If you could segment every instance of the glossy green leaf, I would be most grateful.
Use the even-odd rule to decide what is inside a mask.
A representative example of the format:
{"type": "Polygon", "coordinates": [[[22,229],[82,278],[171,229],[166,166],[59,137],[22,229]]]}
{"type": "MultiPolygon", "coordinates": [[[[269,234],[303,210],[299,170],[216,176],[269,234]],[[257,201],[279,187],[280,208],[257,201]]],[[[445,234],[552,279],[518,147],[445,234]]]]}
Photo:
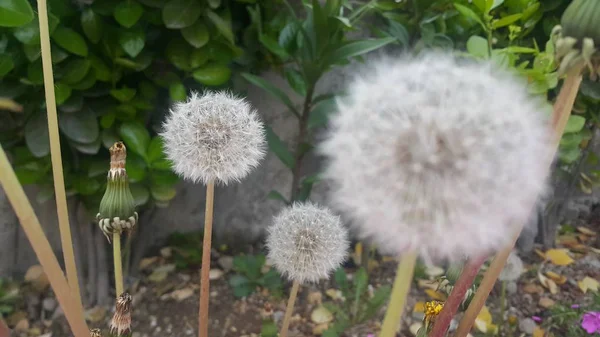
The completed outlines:
{"type": "Polygon", "coordinates": [[[522,14],[512,14],[514,15],[510,15],[500,18],[502,19],[494,20],[492,23],[492,28],[495,29],[507,26],[519,20],[522,16],[522,14]]]}
{"type": "Polygon", "coordinates": [[[130,180],[130,182],[134,183],[142,181],[146,176],[147,171],[146,169],[146,165],[144,161],[141,157],[134,154],[128,154],[126,162],[126,168],[127,174],[130,180]]]}
{"type": "Polygon", "coordinates": [[[281,31],[278,38],[278,44],[285,49],[287,53],[291,54],[295,52],[297,48],[297,37],[300,30],[299,24],[293,20],[287,24],[281,31]]]}
{"type": "Polygon", "coordinates": [[[186,89],[184,85],[180,82],[176,82],[178,83],[174,83],[169,86],[169,94],[172,101],[183,101],[186,99],[187,95],[186,89]]]}
{"type": "Polygon", "coordinates": [[[272,38],[267,35],[260,35],[259,40],[263,46],[269,50],[271,52],[283,59],[285,59],[289,56],[285,48],[279,45],[279,44],[276,40],[272,38]]]}
{"type": "Polygon", "coordinates": [[[111,149],[110,148],[115,142],[120,141],[120,139],[117,134],[113,129],[104,129],[106,130],[102,130],[102,142],[103,146],[107,149],[111,149]]]}
{"type": "Polygon", "coordinates": [[[150,193],[147,187],[141,184],[137,184],[133,183],[131,184],[130,185],[130,189],[134,199],[136,206],[137,207],[142,206],[148,202],[150,197],[150,193]]]}
{"type": "Polygon", "coordinates": [[[130,57],[134,58],[138,56],[143,49],[145,45],[145,34],[140,28],[135,30],[123,31],[119,33],[119,43],[122,48],[130,57]]]}
{"type": "Polygon", "coordinates": [[[14,63],[11,56],[7,54],[0,54],[0,78],[1,78],[8,74],[14,67],[14,63]]]}
{"type": "Polygon", "coordinates": [[[195,80],[205,85],[210,86],[217,86],[225,84],[230,78],[232,73],[230,67],[216,63],[212,63],[201,67],[195,70],[192,74],[195,80]]]}
{"type": "Polygon", "coordinates": [[[207,27],[202,21],[197,21],[194,25],[184,28],[181,31],[182,35],[189,44],[196,48],[200,48],[207,44],[209,40],[209,32],[207,27]]]}
{"type": "Polygon", "coordinates": [[[100,126],[104,129],[110,128],[114,123],[116,118],[116,114],[113,112],[112,112],[102,116],[100,120],[100,126]]]}
{"type": "Polygon", "coordinates": [[[459,3],[454,3],[454,7],[456,8],[459,13],[465,17],[475,21],[481,25],[483,29],[487,29],[484,23],[480,17],[471,9],[470,8],[463,5],[457,4],[459,3]]]}
{"type": "Polygon", "coordinates": [[[166,48],[166,55],[168,60],[176,67],[182,70],[191,70],[190,60],[190,56],[193,50],[187,42],[179,37],[179,39],[175,39],[169,42],[166,48]]]}
{"type": "Polygon", "coordinates": [[[56,104],[59,105],[63,104],[71,95],[72,91],[71,87],[63,83],[56,83],[55,86],[55,94],[56,104]]]}
{"type": "Polygon", "coordinates": [[[152,185],[172,186],[176,184],[179,180],[179,176],[176,174],[170,171],[163,170],[161,171],[153,170],[151,174],[151,178],[150,178],[152,185]]]}
{"type": "Polygon", "coordinates": [[[345,61],[349,58],[361,55],[378,49],[395,41],[397,39],[392,37],[385,38],[368,40],[354,41],[346,44],[335,50],[329,58],[329,63],[334,64],[343,61],[345,61]]]}
{"type": "Polygon", "coordinates": [[[63,75],[61,79],[63,82],[70,85],[79,82],[85,78],[89,71],[91,66],[90,60],[77,58],[72,60],[66,64],[63,75]]]}
{"type": "Polygon", "coordinates": [[[196,0],[171,0],[163,7],[162,16],[163,21],[166,27],[172,29],[181,29],[193,25],[201,15],[202,9],[200,2],[196,0]]]}
{"type": "Polygon", "coordinates": [[[210,21],[214,24],[217,29],[230,43],[234,44],[234,37],[231,26],[231,23],[224,19],[216,13],[208,9],[205,14],[210,21]]]}
{"type": "Polygon", "coordinates": [[[295,166],[295,159],[292,153],[288,149],[284,142],[277,136],[271,128],[267,126],[266,129],[266,136],[269,148],[288,168],[293,169],[295,166]]]}
{"type": "Polygon", "coordinates": [[[73,30],[69,28],[63,27],[58,27],[52,36],[52,38],[59,46],[68,51],[76,55],[87,57],[88,51],[87,45],[84,39],[80,34],[73,30]]]}
{"type": "Polygon", "coordinates": [[[190,65],[192,69],[198,68],[199,67],[205,64],[209,60],[210,56],[205,48],[201,48],[203,49],[195,49],[193,50],[191,55],[190,56],[190,65]]]}
{"type": "Polygon", "coordinates": [[[149,163],[152,163],[158,160],[164,159],[163,146],[163,141],[161,137],[155,136],[157,137],[152,138],[147,150],[147,158],[149,163]]]}
{"type": "Polygon", "coordinates": [[[96,82],[95,70],[94,69],[90,69],[84,78],[80,81],[71,85],[72,89],[81,91],[85,91],[91,89],[94,85],[96,82]]]}
{"type": "Polygon", "coordinates": [[[571,115],[568,120],[566,125],[564,131],[565,134],[570,133],[574,133],[578,132],[582,130],[584,126],[586,121],[584,117],[577,115],[571,115]]]}
{"type": "Polygon", "coordinates": [[[99,151],[101,147],[101,137],[99,137],[90,143],[83,143],[71,142],[71,143],[79,152],[90,155],[96,155],[99,151]]]}
{"type": "Polygon", "coordinates": [[[176,191],[174,187],[165,185],[153,185],[151,188],[151,194],[153,198],[154,199],[160,201],[168,201],[174,198],[176,194],[176,191]]]}
{"type": "Polygon", "coordinates": [[[81,17],[81,25],[84,33],[89,40],[93,43],[98,43],[102,37],[103,29],[103,24],[100,17],[96,14],[95,14],[91,8],[87,8],[82,12],[81,17]]]}
{"type": "Polygon", "coordinates": [[[134,26],[138,21],[141,17],[144,11],[143,6],[137,2],[133,0],[122,0],[116,7],[113,14],[116,21],[122,26],[126,28],[130,28],[134,26]]]}
{"type": "Polygon", "coordinates": [[[137,154],[141,156],[145,159],[147,158],[147,151],[150,141],[150,136],[148,131],[145,126],[139,123],[129,122],[125,122],[120,126],[119,130],[119,134],[123,140],[128,149],[137,154]]]}
{"type": "Polygon", "coordinates": [[[293,112],[297,115],[297,112],[295,107],[291,100],[285,93],[275,86],[261,77],[247,73],[240,74],[248,81],[264,90],[268,93],[274,97],[278,99],[283,103],[293,112]]]}
{"type": "Polygon", "coordinates": [[[93,142],[99,138],[99,126],[94,112],[89,109],[85,109],[76,113],[63,113],[58,118],[60,130],[71,140],[78,143],[88,144],[93,142]]]}
{"type": "Polygon", "coordinates": [[[25,55],[29,62],[33,62],[40,58],[41,54],[41,50],[39,45],[23,45],[23,51],[25,55]]]}
{"type": "Polygon", "coordinates": [[[336,102],[335,97],[331,97],[333,98],[323,100],[315,104],[313,108],[309,117],[307,125],[309,129],[312,129],[326,126],[329,120],[329,116],[337,111],[337,106],[336,102]]]}
{"type": "Polygon", "coordinates": [[[489,51],[489,47],[487,39],[475,35],[470,37],[467,41],[466,46],[467,50],[471,55],[482,58],[486,58],[486,59],[490,57],[489,51]]]}
{"type": "Polygon", "coordinates": [[[293,88],[295,92],[301,96],[306,96],[307,92],[306,83],[303,77],[297,70],[293,69],[287,69],[285,72],[285,76],[289,85],[293,88]]]}
{"type": "Polygon", "coordinates": [[[107,82],[111,80],[112,76],[111,71],[105,63],[98,57],[94,55],[90,55],[89,59],[91,63],[92,68],[94,69],[97,80],[107,82]]]}
{"type": "Polygon", "coordinates": [[[110,90],[110,95],[117,99],[118,101],[123,102],[127,102],[131,100],[135,95],[136,93],[136,89],[130,88],[125,86],[119,89],[114,89],[110,90]]]}
{"type": "Polygon", "coordinates": [[[27,79],[33,84],[42,85],[43,83],[43,68],[41,60],[39,60],[35,62],[28,65],[27,70],[27,79]]]}
{"type": "Polygon", "coordinates": [[[28,148],[35,157],[39,158],[47,156],[50,152],[50,148],[48,126],[46,114],[44,112],[40,112],[31,117],[25,126],[25,142],[28,148]]]}
{"type": "Polygon", "coordinates": [[[31,6],[27,0],[2,0],[0,3],[0,27],[18,27],[30,23],[34,18],[34,14],[33,10],[31,6]]]}

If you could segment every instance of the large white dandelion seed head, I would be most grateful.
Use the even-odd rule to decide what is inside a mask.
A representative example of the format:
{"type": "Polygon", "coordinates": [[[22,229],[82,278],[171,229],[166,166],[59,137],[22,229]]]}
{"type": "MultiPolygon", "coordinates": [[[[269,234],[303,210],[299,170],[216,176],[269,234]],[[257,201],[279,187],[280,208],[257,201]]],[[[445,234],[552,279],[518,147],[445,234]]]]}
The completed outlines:
{"type": "Polygon", "coordinates": [[[353,218],[352,227],[364,238],[370,238],[385,252],[397,254],[413,249],[429,260],[456,260],[490,253],[507,245],[529,216],[538,195],[544,190],[549,169],[547,157],[551,155],[549,127],[541,103],[528,95],[524,83],[510,74],[499,71],[492,64],[457,59],[451,55],[432,53],[413,58],[386,59],[375,64],[372,70],[350,84],[347,97],[338,101],[338,113],[331,116],[331,131],[319,148],[329,161],[324,175],[331,185],[331,205],[353,218]]]}
{"type": "Polygon", "coordinates": [[[295,203],[290,207],[286,208],[273,218],[273,223],[268,229],[268,234],[266,243],[268,250],[268,256],[276,269],[293,281],[303,282],[316,282],[321,279],[329,277],[330,273],[340,266],[344,261],[347,255],[349,245],[347,229],[342,225],[339,216],[333,214],[330,210],[309,202],[295,203]]]}
{"type": "Polygon", "coordinates": [[[239,181],[251,172],[253,168],[257,167],[266,153],[266,144],[265,131],[257,113],[246,100],[235,96],[231,93],[226,91],[207,91],[202,94],[192,93],[187,101],[176,103],[173,107],[163,126],[164,130],[161,135],[164,140],[164,148],[167,158],[172,161],[174,171],[185,178],[197,182],[207,183],[211,180],[225,184],[234,181],[239,181]]]}

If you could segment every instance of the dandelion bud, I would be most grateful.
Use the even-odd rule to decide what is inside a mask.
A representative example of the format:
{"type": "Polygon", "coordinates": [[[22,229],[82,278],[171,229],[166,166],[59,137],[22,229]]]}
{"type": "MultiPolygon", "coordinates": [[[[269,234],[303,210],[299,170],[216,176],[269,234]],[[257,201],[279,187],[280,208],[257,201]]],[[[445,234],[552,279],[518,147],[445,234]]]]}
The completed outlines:
{"type": "Polygon", "coordinates": [[[316,282],[320,279],[328,278],[330,273],[340,266],[346,258],[349,245],[347,229],[342,225],[339,217],[335,215],[329,210],[310,203],[295,203],[290,207],[286,208],[279,214],[274,217],[273,225],[269,227],[266,244],[269,252],[268,257],[273,263],[274,267],[291,280],[301,283],[307,282],[316,282]]]}
{"type": "Polygon", "coordinates": [[[138,221],[138,215],[135,211],[135,202],[129,186],[128,178],[125,167],[126,153],[126,146],[121,142],[116,142],[109,150],[111,155],[110,164],[110,168],[107,179],[107,187],[104,195],[101,201],[99,212],[96,217],[99,225],[102,231],[110,242],[110,236],[115,233],[132,230],[138,221]]]}
{"type": "Polygon", "coordinates": [[[178,103],[172,108],[171,113],[164,124],[164,130],[161,135],[164,140],[165,152],[168,159],[172,161],[174,171],[185,178],[197,182],[207,183],[211,181],[219,181],[224,184],[242,179],[255,167],[259,165],[260,161],[266,154],[266,141],[264,129],[258,115],[245,100],[227,92],[214,92],[208,91],[201,95],[194,92],[187,101],[178,103]]]}
{"type": "Polygon", "coordinates": [[[319,148],[329,161],[323,176],[329,181],[331,205],[355,220],[350,223],[360,237],[372,239],[382,252],[398,255],[408,251],[416,251],[428,262],[435,260],[459,261],[491,254],[507,246],[529,217],[538,196],[545,188],[549,168],[545,159],[551,155],[550,131],[542,102],[528,95],[524,81],[500,70],[492,62],[479,62],[433,52],[418,56],[382,60],[350,84],[347,97],[338,100],[338,113],[330,115],[331,132],[319,148]]]}
{"type": "Polygon", "coordinates": [[[569,5],[563,14],[560,26],[556,26],[553,31],[553,40],[555,44],[556,59],[560,62],[559,73],[562,74],[566,72],[575,65],[583,61],[589,70],[592,79],[596,79],[600,72],[600,54],[597,49],[600,44],[600,2],[596,0],[574,0],[569,5]]]}
{"type": "Polygon", "coordinates": [[[116,309],[111,321],[110,326],[110,332],[113,336],[118,337],[123,337],[131,335],[131,323],[132,301],[132,296],[127,293],[123,293],[117,298],[116,303],[116,309]]]}

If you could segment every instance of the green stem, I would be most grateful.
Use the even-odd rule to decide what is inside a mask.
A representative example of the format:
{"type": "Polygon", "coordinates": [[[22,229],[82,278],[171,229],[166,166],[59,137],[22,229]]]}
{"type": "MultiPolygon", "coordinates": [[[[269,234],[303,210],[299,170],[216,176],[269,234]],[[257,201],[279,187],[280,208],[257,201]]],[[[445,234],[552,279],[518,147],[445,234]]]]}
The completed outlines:
{"type": "Polygon", "coordinates": [[[500,324],[498,330],[498,334],[501,335],[503,328],[505,324],[505,320],[504,315],[505,317],[506,299],[506,290],[507,282],[502,280],[501,285],[500,306],[500,324]]]}
{"type": "Polygon", "coordinates": [[[114,267],[115,279],[116,297],[118,298],[123,292],[123,280],[122,267],[121,244],[121,233],[113,233],[113,253],[114,267]]]}

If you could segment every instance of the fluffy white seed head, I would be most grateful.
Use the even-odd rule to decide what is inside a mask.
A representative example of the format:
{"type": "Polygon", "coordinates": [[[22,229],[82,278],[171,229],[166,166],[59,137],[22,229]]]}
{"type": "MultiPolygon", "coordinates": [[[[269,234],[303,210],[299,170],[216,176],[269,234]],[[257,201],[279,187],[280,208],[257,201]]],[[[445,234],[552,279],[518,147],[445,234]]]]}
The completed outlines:
{"type": "Polygon", "coordinates": [[[520,276],[524,273],[524,265],[522,261],[518,255],[514,251],[510,253],[505,265],[499,276],[499,280],[504,281],[514,281],[518,280],[520,276]]]}
{"type": "Polygon", "coordinates": [[[342,225],[339,216],[334,215],[329,209],[320,207],[307,201],[306,203],[295,203],[290,207],[286,208],[274,217],[273,224],[268,229],[268,235],[266,244],[268,249],[268,256],[276,269],[293,281],[303,282],[316,282],[321,279],[328,278],[330,273],[340,266],[346,258],[349,245],[347,229],[342,225]]]}
{"type": "Polygon", "coordinates": [[[511,75],[494,69],[495,65],[460,60],[450,55],[432,53],[413,58],[409,57],[383,60],[350,84],[347,98],[338,101],[338,113],[331,117],[331,132],[320,146],[320,150],[328,159],[325,177],[330,181],[332,206],[353,218],[352,226],[362,237],[372,239],[383,251],[396,254],[415,249],[424,257],[433,260],[455,260],[489,253],[505,246],[529,216],[537,197],[544,189],[549,168],[547,157],[551,152],[549,129],[541,103],[528,96],[524,83],[511,75]]]}
{"type": "Polygon", "coordinates": [[[202,94],[192,93],[186,102],[176,103],[171,110],[170,115],[164,123],[164,130],[161,135],[164,140],[164,147],[167,158],[173,162],[174,171],[185,178],[197,182],[206,183],[210,181],[214,181],[226,184],[233,181],[239,181],[247,175],[253,168],[257,167],[266,153],[266,142],[264,128],[256,112],[247,101],[225,91],[208,91],[202,94]]]}

